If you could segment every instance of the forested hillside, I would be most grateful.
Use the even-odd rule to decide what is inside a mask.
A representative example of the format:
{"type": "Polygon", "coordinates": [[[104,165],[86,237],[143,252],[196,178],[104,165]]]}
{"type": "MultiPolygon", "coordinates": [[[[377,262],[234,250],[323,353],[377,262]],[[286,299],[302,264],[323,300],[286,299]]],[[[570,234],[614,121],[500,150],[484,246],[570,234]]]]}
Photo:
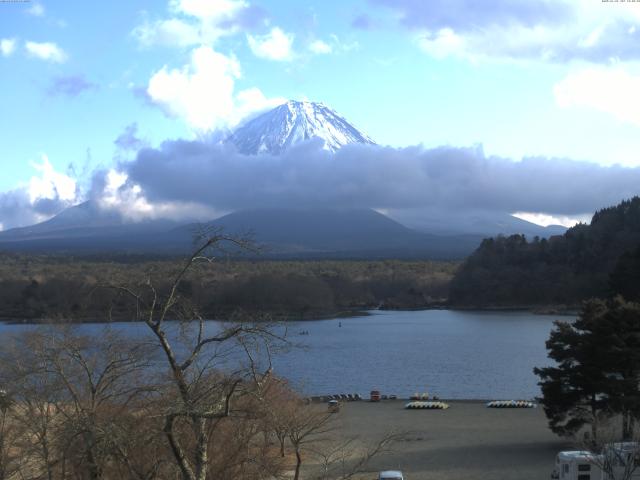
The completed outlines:
{"type": "Polygon", "coordinates": [[[478,248],[461,267],[453,280],[450,289],[450,302],[455,305],[480,306],[492,306],[575,305],[590,297],[606,297],[618,292],[630,299],[638,294],[640,286],[640,214],[640,197],[635,197],[616,206],[603,209],[595,213],[590,224],[578,224],[563,235],[544,239],[535,238],[530,241],[521,235],[485,239],[478,248]]]}
{"type": "MultiPolygon", "coordinates": [[[[182,283],[180,294],[183,299],[195,303],[199,311],[209,318],[226,318],[237,309],[254,314],[269,314],[277,318],[307,319],[372,308],[423,308],[443,303],[447,295],[449,282],[459,264],[455,262],[409,261],[222,261],[199,265],[182,283]]],[[[132,304],[101,285],[143,285],[150,277],[159,291],[165,291],[170,285],[168,280],[183,266],[180,260],[148,260],[124,257],[111,260],[94,260],[68,257],[4,255],[0,258],[0,319],[31,320],[90,321],[105,320],[109,314],[113,319],[126,320],[133,317],[132,304]]]]}

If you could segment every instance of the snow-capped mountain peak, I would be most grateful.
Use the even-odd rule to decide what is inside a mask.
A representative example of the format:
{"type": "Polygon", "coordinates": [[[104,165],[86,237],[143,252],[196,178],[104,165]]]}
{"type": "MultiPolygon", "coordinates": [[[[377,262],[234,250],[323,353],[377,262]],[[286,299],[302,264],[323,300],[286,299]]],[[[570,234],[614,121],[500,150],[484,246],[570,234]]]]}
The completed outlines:
{"type": "Polygon", "coordinates": [[[252,155],[263,153],[278,155],[296,143],[316,137],[321,138],[324,142],[324,149],[334,152],[346,145],[352,143],[375,144],[368,136],[357,129],[333,110],[321,103],[305,101],[289,101],[251,120],[236,130],[228,139],[243,154],[252,155]]]}

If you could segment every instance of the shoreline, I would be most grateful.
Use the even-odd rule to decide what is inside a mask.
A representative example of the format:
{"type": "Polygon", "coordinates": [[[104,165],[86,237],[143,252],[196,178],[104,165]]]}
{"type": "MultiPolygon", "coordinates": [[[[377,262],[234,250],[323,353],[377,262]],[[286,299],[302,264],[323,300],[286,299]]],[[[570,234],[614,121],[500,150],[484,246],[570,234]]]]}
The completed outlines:
{"type": "MultiPolygon", "coordinates": [[[[109,320],[105,319],[99,320],[89,318],[87,319],[79,319],[59,320],[39,318],[37,319],[30,318],[0,317],[0,323],[11,325],[68,325],[124,323],[143,323],[143,320],[136,320],[113,318],[109,320]]],[[[274,317],[268,320],[256,320],[256,323],[266,323],[270,321],[281,322],[305,322],[309,321],[359,317],[364,317],[372,315],[370,312],[375,310],[341,310],[334,313],[320,313],[316,315],[311,315],[306,318],[293,318],[282,315],[283,318],[274,317]]],[[[206,318],[205,321],[226,321],[221,319],[206,318]]],[[[171,319],[166,322],[176,322],[180,320],[171,319]]],[[[198,320],[193,319],[194,322],[198,320]]]]}
{"type": "MultiPolygon", "coordinates": [[[[537,398],[506,398],[496,397],[484,399],[472,398],[439,398],[436,400],[432,398],[425,400],[412,400],[409,398],[403,398],[389,399],[373,402],[364,397],[359,400],[339,400],[343,405],[360,404],[364,403],[371,404],[393,404],[406,403],[416,401],[434,401],[455,404],[472,404],[477,405],[481,404],[485,405],[489,402],[496,401],[509,401],[511,400],[533,402],[537,406],[533,408],[539,407],[537,398]]],[[[305,397],[313,404],[322,404],[326,403],[325,398],[330,398],[330,395],[318,395],[305,397]]]]}
{"type": "Polygon", "coordinates": [[[571,316],[577,316],[581,309],[579,306],[555,305],[525,305],[503,306],[475,306],[453,305],[448,305],[446,309],[461,311],[506,312],[524,312],[536,315],[548,315],[571,316]]]}
{"type": "MultiPolygon", "coordinates": [[[[495,312],[501,313],[514,312],[530,313],[534,315],[556,315],[564,317],[574,317],[579,315],[580,308],[576,306],[567,306],[563,305],[553,306],[485,306],[484,307],[442,304],[425,306],[400,308],[389,307],[372,308],[360,307],[348,310],[343,309],[331,312],[306,313],[301,315],[294,312],[275,314],[270,320],[277,322],[301,322],[371,316],[375,311],[388,312],[410,312],[440,310],[462,311],[495,312]]],[[[120,319],[103,320],[89,319],[79,319],[59,320],[40,318],[30,318],[0,317],[0,323],[15,325],[39,325],[117,323],[135,322],[134,320],[120,319]]],[[[268,320],[260,320],[257,322],[264,322],[268,320]]],[[[206,319],[210,321],[216,319],[206,319]]]]}

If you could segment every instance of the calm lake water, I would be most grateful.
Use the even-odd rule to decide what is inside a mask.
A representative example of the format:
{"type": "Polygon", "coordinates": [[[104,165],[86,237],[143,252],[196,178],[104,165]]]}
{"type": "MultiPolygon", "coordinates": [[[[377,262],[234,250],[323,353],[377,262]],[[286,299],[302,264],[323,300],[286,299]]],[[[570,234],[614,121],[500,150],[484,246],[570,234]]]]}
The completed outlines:
{"type": "MultiPolygon", "coordinates": [[[[359,393],[366,396],[372,389],[406,398],[414,392],[428,392],[444,398],[469,399],[497,399],[530,398],[539,395],[537,380],[532,371],[533,367],[549,365],[545,345],[554,320],[560,317],[517,312],[487,312],[440,310],[421,311],[373,311],[370,316],[287,323],[289,339],[300,346],[274,358],[274,373],[289,379],[300,391],[311,396],[340,393],[359,393]],[[300,335],[305,330],[309,335],[300,335]]],[[[113,323],[112,327],[124,332],[129,337],[147,336],[146,325],[133,323],[113,323]]],[[[0,336],[27,329],[34,326],[0,324],[0,336]]],[[[104,326],[97,324],[87,324],[78,327],[84,334],[99,334],[104,326]]],[[[210,322],[211,328],[217,328],[217,322],[210,322]]]]}

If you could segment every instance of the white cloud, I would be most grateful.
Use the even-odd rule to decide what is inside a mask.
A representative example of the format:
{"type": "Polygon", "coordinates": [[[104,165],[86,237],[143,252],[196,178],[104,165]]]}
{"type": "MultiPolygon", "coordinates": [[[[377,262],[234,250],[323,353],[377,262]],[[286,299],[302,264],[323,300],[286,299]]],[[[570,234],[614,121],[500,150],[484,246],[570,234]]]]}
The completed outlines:
{"type": "Polygon", "coordinates": [[[234,19],[250,6],[242,0],[170,0],[169,9],[172,16],[167,19],[160,19],[152,21],[146,18],[141,25],[134,28],[132,34],[144,48],[156,45],[180,47],[199,45],[213,45],[221,36],[237,33],[238,27],[234,19]]]}
{"type": "Polygon", "coordinates": [[[41,3],[37,2],[33,2],[32,5],[25,11],[30,15],[40,17],[44,16],[45,12],[45,8],[44,7],[41,3]]]}
{"type": "Polygon", "coordinates": [[[50,200],[59,200],[65,202],[72,202],[76,197],[77,192],[76,185],[76,181],[72,178],[64,174],[55,171],[46,155],[42,155],[42,164],[31,163],[33,168],[40,172],[40,176],[33,176],[30,180],[29,185],[27,190],[31,204],[43,199],[50,200]]]}
{"type": "Polygon", "coordinates": [[[292,46],[295,35],[286,33],[278,27],[274,27],[268,34],[255,36],[247,35],[247,41],[252,52],[258,57],[278,61],[290,61],[293,57],[292,46]]]}
{"type": "Polygon", "coordinates": [[[517,218],[542,226],[561,225],[569,228],[581,222],[585,223],[589,223],[591,219],[591,215],[567,216],[556,216],[543,213],[520,212],[516,212],[511,215],[517,218]]]}
{"type": "Polygon", "coordinates": [[[152,23],[146,22],[138,26],[134,29],[133,34],[142,46],[149,47],[154,45],[173,46],[177,46],[182,47],[196,44],[203,43],[202,31],[195,25],[176,18],[172,19],[160,20],[152,23]]]}
{"type": "Polygon", "coordinates": [[[308,51],[316,55],[341,54],[345,54],[350,52],[359,50],[360,44],[356,41],[344,42],[335,34],[330,34],[327,42],[321,39],[317,39],[310,42],[307,46],[308,51]]]}
{"type": "Polygon", "coordinates": [[[321,40],[316,40],[309,44],[309,49],[312,53],[319,54],[330,54],[333,50],[332,46],[321,40]]]}
{"type": "Polygon", "coordinates": [[[628,61],[640,60],[640,52],[636,47],[639,40],[637,28],[640,24],[640,2],[585,2],[580,0],[534,1],[495,0],[480,8],[476,0],[462,0],[454,2],[447,0],[433,0],[429,2],[421,2],[413,0],[370,0],[370,2],[386,6],[397,11],[400,23],[413,33],[417,44],[428,54],[436,58],[452,56],[474,61],[487,59],[532,60],[557,63],[578,60],[604,64],[609,63],[613,59],[628,61]]]}
{"type": "Polygon", "coordinates": [[[435,31],[423,31],[416,35],[416,43],[427,54],[435,58],[456,57],[474,61],[490,59],[507,59],[516,60],[531,59],[549,62],[565,61],[579,50],[585,57],[602,55],[600,51],[594,47],[593,38],[589,47],[587,39],[583,39],[583,45],[579,47],[580,38],[572,38],[568,39],[566,31],[543,25],[528,26],[518,25],[502,26],[491,26],[481,30],[474,30],[469,32],[457,31],[449,27],[444,27],[435,31]]]}
{"type": "Polygon", "coordinates": [[[16,47],[16,40],[14,39],[1,39],[0,42],[0,53],[5,57],[11,56],[14,52],[16,47]]]}
{"type": "Polygon", "coordinates": [[[621,121],[640,125],[640,75],[633,75],[620,66],[608,68],[587,68],[570,74],[554,86],[554,93],[557,104],[562,108],[579,107],[591,109],[609,114],[621,121]]]}
{"type": "Polygon", "coordinates": [[[273,108],[286,102],[288,100],[280,97],[272,98],[267,98],[257,87],[252,87],[238,92],[235,103],[236,109],[229,122],[229,125],[232,126],[238,123],[244,119],[254,114],[273,108]]]}
{"type": "Polygon", "coordinates": [[[233,93],[235,80],[241,76],[240,65],[234,57],[228,57],[215,51],[209,47],[204,46],[196,49],[192,52],[190,64],[186,65],[181,69],[175,69],[169,70],[166,66],[152,76],[149,82],[147,92],[152,100],[161,106],[169,113],[184,118],[189,125],[201,130],[210,130],[220,126],[225,123],[227,118],[233,113],[233,93]]]}
{"type": "Polygon", "coordinates": [[[602,36],[605,29],[605,24],[601,24],[597,26],[590,32],[585,37],[578,40],[578,47],[588,48],[595,47],[601,39],[602,36]]]}
{"type": "Polygon", "coordinates": [[[226,212],[219,212],[212,208],[197,203],[176,201],[172,202],[161,201],[157,202],[150,202],[144,195],[140,186],[129,182],[127,174],[111,168],[104,176],[104,186],[102,192],[97,192],[97,202],[101,209],[116,211],[129,221],[137,222],[147,219],[169,219],[184,222],[192,220],[210,220],[217,217],[226,212]]]}
{"type": "Polygon", "coordinates": [[[29,41],[24,45],[29,55],[40,59],[57,63],[63,63],[67,60],[68,56],[64,50],[54,43],[50,42],[43,42],[41,43],[37,42],[29,41]]]}
{"type": "Polygon", "coordinates": [[[334,44],[332,48],[335,50],[345,52],[347,53],[352,51],[356,51],[360,49],[360,44],[356,40],[347,43],[342,41],[337,35],[331,34],[330,36],[334,44]]]}
{"type": "Polygon", "coordinates": [[[245,1],[239,0],[171,0],[170,5],[171,9],[176,12],[208,20],[215,20],[226,19],[233,16],[248,5],[245,1]]]}
{"type": "Polygon", "coordinates": [[[29,181],[21,184],[12,190],[0,192],[0,221],[3,229],[24,226],[44,221],[59,213],[64,209],[76,204],[81,200],[80,190],[75,179],[70,176],[56,171],[50,162],[47,156],[43,154],[40,162],[30,162],[37,173],[31,177],[29,181]]]}
{"type": "Polygon", "coordinates": [[[234,93],[235,81],[242,76],[239,61],[233,56],[226,56],[207,46],[202,46],[192,51],[190,63],[179,69],[170,69],[166,66],[154,74],[149,81],[147,93],[152,101],[158,105],[168,114],[182,118],[196,131],[205,132],[234,125],[251,112],[282,101],[267,99],[257,88],[253,88],[234,93]]]}
{"type": "Polygon", "coordinates": [[[465,47],[465,40],[459,36],[450,28],[441,28],[438,32],[432,33],[426,32],[420,35],[417,40],[418,44],[423,51],[436,58],[443,58],[452,55],[463,55],[465,47]]]}

